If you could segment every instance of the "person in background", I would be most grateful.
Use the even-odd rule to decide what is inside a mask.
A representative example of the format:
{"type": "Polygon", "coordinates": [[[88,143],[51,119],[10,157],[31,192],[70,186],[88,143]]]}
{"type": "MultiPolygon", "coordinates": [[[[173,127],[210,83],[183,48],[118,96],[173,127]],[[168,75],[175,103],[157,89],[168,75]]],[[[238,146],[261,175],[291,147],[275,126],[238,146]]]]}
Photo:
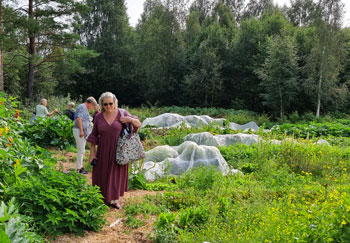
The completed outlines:
{"type": "Polygon", "coordinates": [[[94,123],[95,119],[97,114],[100,113],[100,108],[98,104],[94,107],[95,111],[92,117],[93,119],[92,118],[92,123],[94,123]]]}
{"type": "Polygon", "coordinates": [[[41,99],[40,104],[37,105],[35,111],[36,114],[35,115],[36,117],[40,117],[45,118],[47,116],[51,116],[59,111],[56,109],[55,109],[51,112],[49,113],[46,106],[47,106],[47,100],[45,99],[41,99]]]}
{"type": "Polygon", "coordinates": [[[84,170],[83,165],[83,159],[85,151],[86,139],[89,135],[91,131],[90,122],[91,116],[90,118],[89,110],[93,110],[97,103],[94,97],[88,97],[85,102],[79,105],[78,106],[75,113],[75,118],[73,128],[73,133],[77,146],[78,151],[76,164],[77,172],[83,174],[87,174],[88,172],[84,170]]]}
{"type": "Polygon", "coordinates": [[[75,115],[75,111],[74,106],[75,106],[74,102],[69,102],[68,107],[67,111],[66,109],[64,113],[69,119],[71,119],[73,121],[74,121],[75,115]]]}
{"type": "Polygon", "coordinates": [[[123,117],[121,117],[120,109],[118,109],[118,101],[115,95],[110,92],[105,92],[100,96],[99,101],[101,112],[96,115],[92,132],[87,140],[90,144],[90,154],[89,161],[91,162],[95,161],[92,173],[92,185],[96,185],[100,187],[101,193],[103,195],[105,203],[115,208],[120,209],[119,198],[123,196],[128,189],[128,164],[124,165],[120,165],[116,163],[116,152],[118,140],[121,132],[123,123],[131,125],[133,127],[133,131],[136,132],[141,125],[141,124],[137,117],[130,114],[125,110],[123,110],[123,117]]]}

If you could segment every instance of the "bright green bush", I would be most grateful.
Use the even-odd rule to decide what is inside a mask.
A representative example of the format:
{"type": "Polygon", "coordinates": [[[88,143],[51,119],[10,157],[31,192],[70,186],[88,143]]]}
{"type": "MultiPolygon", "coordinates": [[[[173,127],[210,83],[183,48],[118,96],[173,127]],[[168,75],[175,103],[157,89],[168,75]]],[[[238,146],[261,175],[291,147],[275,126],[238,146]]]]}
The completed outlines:
{"type": "Polygon", "coordinates": [[[23,135],[29,139],[34,143],[42,147],[48,147],[52,146],[62,148],[64,148],[74,144],[74,138],[72,130],[73,128],[73,123],[70,119],[65,116],[60,116],[56,117],[48,117],[44,119],[38,118],[33,125],[28,123],[24,126],[23,135]]]}
{"type": "Polygon", "coordinates": [[[66,233],[74,232],[80,235],[84,234],[84,230],[91,230],[98,231],[104,225],[104,217],[107,207],[102,200],[102,196],[99,192],[99,188],[86,184],[85,177],[77,173],[73,172],[66,174],[53,170],[48,170],[44,169],[37,176],[33,176],[22,181],[11,188],[8,194],[9,197],[15,197],[18,202],[21,206],[19,210],[23,214],[32,218],[34,224],[38,231],[44,234],[48,234],[54,236],[66,233]]]}

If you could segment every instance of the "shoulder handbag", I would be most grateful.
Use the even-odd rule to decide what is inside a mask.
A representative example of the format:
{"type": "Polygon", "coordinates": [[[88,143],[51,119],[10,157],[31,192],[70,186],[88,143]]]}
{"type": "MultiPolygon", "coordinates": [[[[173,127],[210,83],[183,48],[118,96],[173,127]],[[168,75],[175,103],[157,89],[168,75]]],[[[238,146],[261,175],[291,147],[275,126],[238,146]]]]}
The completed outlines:
{"type": "MultiPolygon", "coordinates": [[[[124,165],[130,163],[130,162],[139,160],[145,158],[145,153],[144,149],[140,140],[139,134],[135,133],[133,133],[133,127],[122,123],[123,127],[121,133],[119,137],[117,146],[116,155],[116,163],[120,165],[124,165]]],[[[120,110],[121,117],[124,117],[124,110],[120,109],[119,112],[120,110]]]]}

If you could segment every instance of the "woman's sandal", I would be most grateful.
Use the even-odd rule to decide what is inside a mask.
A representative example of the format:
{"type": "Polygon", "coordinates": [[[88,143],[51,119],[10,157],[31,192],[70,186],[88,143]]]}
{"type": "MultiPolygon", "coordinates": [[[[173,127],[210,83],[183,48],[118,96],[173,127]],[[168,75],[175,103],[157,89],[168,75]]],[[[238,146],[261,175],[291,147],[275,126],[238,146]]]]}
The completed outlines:
{"type": "Polygon", "coordinates": [[[110,205],[112,208],[121,209],[121,205],[117,202],[115,203],[111,203],[110,205]]]}

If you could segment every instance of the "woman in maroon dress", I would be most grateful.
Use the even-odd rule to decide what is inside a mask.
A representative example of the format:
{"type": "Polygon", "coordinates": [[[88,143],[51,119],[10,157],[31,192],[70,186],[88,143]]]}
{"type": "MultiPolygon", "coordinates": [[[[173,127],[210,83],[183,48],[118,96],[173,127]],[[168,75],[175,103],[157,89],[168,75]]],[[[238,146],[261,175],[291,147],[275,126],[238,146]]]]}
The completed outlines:
{"type": "Polygon", "coordinates": [[[131,115],[125,110],[122,118],[118,106],[118,101],[115,95],[109,92],[104,92],[99,99],[99,101],[101,112],[95,117],[93,130],[87,140],[90,144],[90,163],[94,158],[98,161],[93,168],[92,175],[92,184],[100,187],[101,192],[104,197],[105,203],[110,205],[118,209],[121,207],[118,201],[121,196],[128,190],[128,165],[118,165],[116,162],[116,152],[118,139],[122,128],[122,123],[131,123],[134,128],[135,133],[141,124],[137,117],[131,115]]]}

